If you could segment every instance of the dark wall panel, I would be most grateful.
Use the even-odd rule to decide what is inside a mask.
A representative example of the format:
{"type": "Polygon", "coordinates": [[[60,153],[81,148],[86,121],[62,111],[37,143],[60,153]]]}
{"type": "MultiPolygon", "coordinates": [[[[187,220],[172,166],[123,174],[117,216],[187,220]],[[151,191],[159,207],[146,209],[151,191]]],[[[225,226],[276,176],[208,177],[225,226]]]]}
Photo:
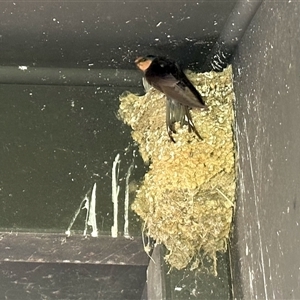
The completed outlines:
{"type": "Polygon", "coordinates": [[[258,11],[238,48],[234,61],[234,77],[237,102],[237,134],[240,168],[238,198],[233,246],[234,287],[237,299],[244,294],[244,299],[300,299],[300,262],[299,258],[300,238],[300,153],[299,117],[300,111],[300,86],[299,81],[300,59],[299,53],[300,45],[300,34],[299,19],[300,7],[299,2],[285,2],[265,1],[258,11]]]}
{"type": "Polygon", "coordinates": [[[72,1],[32,1],[0,2],[0,23],[1,27],[0,40],[1,50],[0,65],[26,65],[40,67],[70,67],[93,68],[135,68],[133,62],[137,55],[143,55],[149,53],[171,55],[176,59],[180,58],[186,65],[192,63],[196,65],[204,61],[206,53],[211,49],[236,1],[223,0],[219,1],[127,1],[72,1]]]}

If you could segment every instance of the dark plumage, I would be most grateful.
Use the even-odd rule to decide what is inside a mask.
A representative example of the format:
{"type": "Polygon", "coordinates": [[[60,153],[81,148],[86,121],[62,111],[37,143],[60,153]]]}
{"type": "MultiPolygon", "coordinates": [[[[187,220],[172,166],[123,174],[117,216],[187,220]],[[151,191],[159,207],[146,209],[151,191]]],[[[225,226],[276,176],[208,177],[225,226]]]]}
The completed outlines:
{"type": "Polygon", "coordinates": [[[194,107],[197,108],[208,109],[207,108],[200,94],[186,76],[178,64],[173,60],[163,57],[157,57],[150,55],[144,57],[140,57],[135,60],[137,67],[144,72],[145,79],[151,86],[165,94],[167,98],[166,115],[166,123],[169,136],[173,142],[172,132],[175,132],[173,125],[175,122],[179,122],[181,126],[187,124],[190,132],[192,129],[201,140],[201,137],[195,127],[190,114],[189,110],[194,107]]]}

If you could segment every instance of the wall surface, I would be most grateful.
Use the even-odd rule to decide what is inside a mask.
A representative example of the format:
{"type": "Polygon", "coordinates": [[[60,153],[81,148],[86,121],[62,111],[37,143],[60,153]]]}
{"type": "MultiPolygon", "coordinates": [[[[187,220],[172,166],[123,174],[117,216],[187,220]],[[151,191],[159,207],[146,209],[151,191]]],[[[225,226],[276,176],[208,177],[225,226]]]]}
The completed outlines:
{"type": "Polygon", "coordinates": [[[300,110],[300,86],[299,81],[300,59],[299,53],[300,45],[300,31],[299,22],[300,4],[294,1],[277,2],[273,1],[265,1],[256,14],[240,44],[234,58],[235,88],[237,103],[237,137],[240,168],[238,198],[232,252],[233,282],[235,298],[254,299],[300,299],[300,262],[299,258],[300,238],[300,152],[299,118],[300,110]]]}
{"type": "Polygon", "coordinates": [[[129,69],[135,69],[134,61],[137,56],[149,54],[160,54],[169,55],[176,59],[181,59],[185,65],[190,64],[201,65],[205,59],[207,52],[211,49],[236,1],[221,0],[217,1],[148,1],[78,1],[26,1],[0,2],[0,24],[1,28],[0,39],[1,52],[0,65],[10,66],[27,65],[31,67],[87,68],[92,69],[109,68],[116,69],[120,68],[129,69]]]}
{"type": "MultiPolygon", "coordinates": [[[[0,158],[0,229],[16,232],[6,248],[11,261],[6,261],[7,256],[0,260],[0,295],[5,295],[9,299],[36,299],[57,297],[61,299],[139,299],[145,283],[145,265],[139,265],[135,255],[131,257],[139,266],[117,265],[95,265],[91,258],[106,252],[92,243],[98,243],[112,252],[122,250],[119,246],[113,247],[109,241],[84,239],[82,248],[72,247],[75,235],[83,235],[88,209],[78,209],[85,197],[91,198],[92,187],[97,183],[97,203],[95,211],[99,232],[110,235],[114,219],[112,203],[112,168],[117,156],[121,159],[118,184],[120,188],[119,203],[119,240],[124,241],[122,236],[125,232],[124,197],[127,177],[134,188],[144,174],[146,169],[131,138],[130,128],[118,119],[119,95],[127,90],[136,93],[142,93],[141,76],[133,63],[137,56],[148,54],[168,55],[182,63],[184,67],[199,69],[220,33],[236,1],[221,0],[217,1],[198,0],[180,1],[131,1],[76,1],[34,1],[26,0],[12,2],[0,1],[0,158]],[[64,239],[56,243],[52,234],[46,234],[41,238],[20,246],[21,231],[25,231],[25,241],[29,241],[29,233],[65,232],[73,222],[72,216],[81,211],[71,230],[72,234],[66,243],[64,239]],[[78,265],[71,263],[73,254],[84,255],[89,262],[78,265]],[[47,264],[40,261],[32,247],[47,253],[47,264]],[[59,252],[67,256],[62,264],[56,264],[59,252]],[[129,179],[129,169],[134,160],[135,166],[129,179]],[[37,261],[28,263],[28,257],[37,261]]],[[[221,260],[219,276],[201,276],[196,272],[179,272],[169,275],[174,296],[178,299],[214,298],[229,299],[226,253],[221,260]],[[184,288],[178,289],[178,282],[184,288]]],[[[141,236],[141,225],[133,211],[129,210],[129,235],[141,236]]],[[[7,244],[7,238],[0,231],[0,241],[7,244]]],[[[123,255],[135,254],[129,246],[123,255]]],[[[134,193],[130,193],[130,201],[134,200],[134,193]]],[[[102,264],[104,259],[97,259],[97,263],[102,264]]],[[[88,235],[92,232],[89,226],[88,235]]]]}
{"type": "MultiPolygon", "coordinates": [[[[0,199],[3,209],[0,213],[0,228],[20,228],[30,230],[66,229],[74,210],[96,181],[102,184],[97,190],[102,200],[107,199],[106,205],[96,207],[102,210],[103,216],[98,210],[98,219],[102,219],[101,230],[110,232],[112,216],[111,195],[111,167],[116,154],[122,153],[122,167],[125,175],[133,158],[129,156],[135,146],[130,135],[130,128],[118,119],[119,95],[127,90],[138,93],[144,92],[139,86],[142,78],[134,63],[136,56],[150,53],[168,55],[190,67],[199,65],[206,57],[201,51],[208,51],[219,35],[236,1],[221,0],[217,2],[177,1],[88,1],[84,3],[72,0],[67,2],[47,1],[32,1],[0,2],[0,109],[1,138],[0,155],[3,159],[0,164],[0,170],[4,173],[0,178],[0,199]]],[[[144,174],[145,166],[139,158],[140,167],[134,171],[137,182],[144,174]]],[[[140,228],[136,227],[139,234],[140,228]]]]}

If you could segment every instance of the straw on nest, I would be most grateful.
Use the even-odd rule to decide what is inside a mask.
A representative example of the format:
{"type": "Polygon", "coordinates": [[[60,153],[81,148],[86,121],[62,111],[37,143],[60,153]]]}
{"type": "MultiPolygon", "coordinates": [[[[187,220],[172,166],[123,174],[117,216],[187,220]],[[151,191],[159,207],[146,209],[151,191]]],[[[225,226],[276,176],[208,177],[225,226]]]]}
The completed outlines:
{"type": "Polygon", "coordinates": [[[177,133],[173,135],[176,143],[171,142],[168,136],[165,123],[165,96],[159,92],[152,89],[142,97],[129,93],[124,94],[120,98],[119,114],[123,121],[132,127],[132,138],[139,143],[139,149],[144,162],[150,162],[150,168],[137,192],[136,198],[132,206],[133,210],[144,220],[147,234],[155,239],[157,243],[163,243],[169,251],[165,258],[172,267],[179,269],[185,268],[192,260],[197,265],[199,261],[199,252],[204,253],[213,260],[216,271],[216,251],[226,251],[232,218],[235,192],[235,151],[232,127],[234,119],[233,107],[234,97],[232,79],[232,69],[229,67],[221,73],[212,72],[201,74],[187,73],[189,78],[204,97],[209,110],[204,112],[194,109],[191,112],[194,123],[203,138],[202,142],[194,133],[189,133],[186,127],[180,128],[176,127],[177,133]]]}

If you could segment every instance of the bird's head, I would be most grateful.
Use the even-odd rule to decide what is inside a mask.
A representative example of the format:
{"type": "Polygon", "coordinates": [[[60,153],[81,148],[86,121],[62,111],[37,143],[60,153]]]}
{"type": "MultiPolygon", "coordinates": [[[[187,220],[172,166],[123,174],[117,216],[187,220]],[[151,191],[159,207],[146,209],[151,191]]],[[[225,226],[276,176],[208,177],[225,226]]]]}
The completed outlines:
{"type": "Polygon", "coordinates": [[[140,70],[144,72],[148,69],[152,62],[155,58],[156,57],[152,55],[148,55],[143,57],[138,57],[135,61],[135,63],[140,70]]]}

